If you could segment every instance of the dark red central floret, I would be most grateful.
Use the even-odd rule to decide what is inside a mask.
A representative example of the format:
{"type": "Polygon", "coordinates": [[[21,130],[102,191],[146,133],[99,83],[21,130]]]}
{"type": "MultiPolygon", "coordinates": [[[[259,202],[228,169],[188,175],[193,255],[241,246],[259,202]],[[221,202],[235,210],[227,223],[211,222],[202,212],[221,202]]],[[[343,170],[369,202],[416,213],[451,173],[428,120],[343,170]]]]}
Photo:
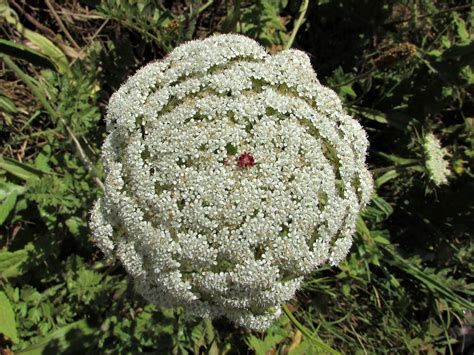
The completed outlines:
{"type": "Polygon", "coordinates": [[[238,163],[239,167],[243,168],[244,167],[250,167],[255,165],[255,161],[253,156],[249,153],[245,151],[238,157],[238,163]]]}

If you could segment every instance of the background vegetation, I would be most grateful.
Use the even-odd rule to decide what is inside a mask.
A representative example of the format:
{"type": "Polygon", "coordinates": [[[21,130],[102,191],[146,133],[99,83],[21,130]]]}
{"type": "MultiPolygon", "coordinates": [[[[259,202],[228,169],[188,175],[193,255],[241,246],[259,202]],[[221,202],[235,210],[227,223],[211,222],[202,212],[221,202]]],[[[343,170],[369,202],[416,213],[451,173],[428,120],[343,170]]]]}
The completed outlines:
{"type": "Polygon", "coordinates": [[[0,149],[0,350],[1,354],[112,353],[306,354],[327,353],[459,353],[459,334],[472,331],[474,246],[470,233],[473,229],[473,160],[474,8],[469,0],[411,0],[389,1],[314,0],[310,1],[265,0],[164,1],[154,0],[0,0],[0,149]],[[358,222],[358,231],[351,254],[339,267],[325,267],[312,274],[278,322],[265,333],[252,333],[221,320],[206,323],[198,319],[184,319],[179,310],[160,309],[147,303],[134,290],[121,265],[107,263],[89,238],[88,213],[100,190],[96,187],[102,173],[98,156],[104,136],[104,111],[110,95],[143,64],[162,57],[182,42],[220,32],[237,32],[251,36],[274,53],[290,45],[308,52],[321,81],[338,92],[348,111],[364,124],[371,143],[369,159],[378,191],[358,222]],[[436,186],[429,179],[422,147],[423,136],[432,131],[447,149],[451,173],[448,185],[436,186]]]}

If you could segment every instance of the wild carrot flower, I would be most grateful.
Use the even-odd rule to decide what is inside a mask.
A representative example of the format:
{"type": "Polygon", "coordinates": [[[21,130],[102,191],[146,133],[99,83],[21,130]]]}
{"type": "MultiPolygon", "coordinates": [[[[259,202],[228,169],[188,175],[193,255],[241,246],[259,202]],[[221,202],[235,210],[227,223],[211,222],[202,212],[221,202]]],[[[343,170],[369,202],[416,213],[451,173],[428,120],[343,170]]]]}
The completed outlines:
{"type": "Polygon", "coordinates": [[[425,135],[423,143],[423,147],[425,158],[425,167],[428,174],[430,180],[437,186],[449,183],[447,178],[450,174],[449,166],[449,162],[445,158],[447,153],[446,149],[442,147],[440,142],[433,133],[429,133],[425,135]]]}
{"type": "Polygon", "coordinates": [[[240,325],[255,329],[265,329],[280,315],[280,304],[290,299],[301,285],[303,277],[325,263],[336,265],[346,256],[352,243],[356,217],[369,200],[372,190],[372,180],[365,164],[367,145],[366,135],[360,124],[345,113],[336,94],[319,83],[306,54],[296,50],[287,50],[271,56],[253,40],[239,35],[219,35],[179,46],[164,59],[147,65],[130,78],[110,99],[107,116],[108,135],[103,146],[105,173],[105,194],[93,207],[91,222],[94,240],[104,253],[119,260],[134,279],[138,291],[151,302],[167,307],[182,306],[189,313],[203,317],[226,317],[240,325]]]}

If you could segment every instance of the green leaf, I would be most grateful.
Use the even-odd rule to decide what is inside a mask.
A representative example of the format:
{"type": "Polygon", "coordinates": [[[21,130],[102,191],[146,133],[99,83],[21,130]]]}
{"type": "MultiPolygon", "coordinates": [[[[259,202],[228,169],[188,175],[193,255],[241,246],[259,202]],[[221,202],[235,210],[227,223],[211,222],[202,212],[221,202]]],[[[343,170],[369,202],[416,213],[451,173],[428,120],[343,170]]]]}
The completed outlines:
{"type": "Polygon", "coordinates": [[[24,32],[25,37],[38,46],[45,55],[51,59],[61,73],[65,73],[69,70],[68,63],[67,59],[63,52],[57,47],[47,38],[38,33],[25,29],[24,32]]]}
{"type": "Polygon", "coordinates": [[[380,244],[389,245],[390,243],[390,241],[381,235],[380,234],[376,234],[373,239],[374,239],[374,241],[380,244]]]}
{"type": "Polygon", "coordinates": [[[39,52],[32,49],[24,45],[10,41],[2,39],[0,39],[0,52],[11,56],[16,58],[25,60],[30,63],[34,65],[40,66],[49,69],[56,70],[55,65],[45,56],[39,52]]]}
{"type": "Polygon", "coordinates": [[[2,202],[0,206],[0,225],[2,225],[10,213],[13,209],[15,205],[17,197],[17,195],[14,191],[13,193],[9,194],[2,202]]]}
{"type": "Polygon", "coordinates": [[[382,198],[378,196],[377,196],[372,199],[373,204],[388,217],[389,216],[393,213],[393,209],[391,205],[382,198]]]}
{"type": "Polygon", "coordinates": [[[262,340],[254,336],[251,336],[247,339],[248,343],[252,350],[254,350],[256,355],[264,355],[270,352],[277,347],[277,344],[281,342],[284,338],[284,336],[277,334],[269,334],[262,340]]]}
{"type": "Polygon", "coordinates": [[[348,284],[344,284],[342,287],[342,291],[345,296],[348,297],[350,295],[351,289],[350,285],[348,284]]]}
{"type": "Polygon", "coordinates": [[[67,349],[74,349],[74,352],[80,353],[81,351],[89,348],[92,344],[92,336],[97,330],[89,325],[86,320],[81,320],[67,325],[59,329],[44,337],[35,343],[23,349],[16,352],[16,354],[29,355],[36,355],[52,353],[62,353],[67,349]]]}
{"type": "Polygon", "coordinates": [[[352,105],[348,107],[348,108],[350,112],[358,114],[370,120],[373,120],[378,122],[381,123],[387,124],[388,122],[387,115],[384,113],[380,111],[364,107],[357,106],[353,105],[352,105]]]}
{"type": "Polygon", "coordinates": [[[413,164],[418,162],[418,160],[414,159],[404,158],[397,156],[393,154],[388,154],[381,152],[378,153],[378,154],[383,157],[399,165],[408,165],[413,164]]]}
{"type": "Polygon", "coordinates": [[[1,95],[0,98],[0,110],[11,114],[16,113],[18,110],[14,103],[8,98],[5,96],[1,95]]]}
{"type": "Polygon", "coordinates": [[[35,167],[41,171],[46,172],[51,172],[51,168],[49,165],[49,157],[42,153],[39,153],[35,159],[35,167]]]}
{"type": "MultiPolygon", "coordinates": [[[[238,30],[244,34],[255,39],[266,46],[281,45],[287,42],[289,37],[286,29],[280,16],[280,6],[277,7],[269,1],[259,1],[247,7],[240,12],[241,15],[238,22],[238,30]]],[[[236,11],[236,6],[233,10],[236,11]]]]}
{"type": "Polygon", "coordinates": [[[3,169],[13,175],[25,181],[37,179],[43,176],[45,172],[44,172],[24,163],[18,161],[7,157],[0,156],[0,169],[3,169]]]}
{"type": "Polygon", "coordinates": [[[14,12],[8,9],[7,11],[2,12],[3,18],[27,39],[31,42],[38,48],[40,52],[50,59],[53,64],[57,67],[59,72],[63,73],[69,71],[68,63],[67,59],[64,53],[57,47],[47,38],[40,34],[25,28],[14,14],[14,12]]]}
{"type": "Polygon", "coordinates": [[[358,233],[367,238],[370,238],[371,235],[369,230],[361,216],[358,216],[356,222],[356,229],[358,233]]]}
{"type": "Polygon", "coordinates": [[[267,354],[273,350],[278,349],[280,344],[287,338],[288,334],[289,333],[285,330],[285,326],[288,322],[290,320],[286,317],[280,317],[265,333],[264,337],[251,334],[245,338],[246,342],[251,349],[254,350],[256,355],[263,355],[267,354]]]}
{"type": "Polygon", "coordinates": [[[466,29],[466,25],[464,20],[460,17],[458,13],[454,12],[453,13],[453,19],[456,26],[457,33],[460,39],[461,39],[461,43],[468,43],[470,38],[468,30],[466,29]]]}
{"type": "Polygon", "coordinates": [[[226,146],[226,150],[228,155],[233,155],[237,154],[237,148],[230,143],[229,142],[226,146]]]}
{"type": "Polygon", "coordinates": [[[376,188],[378,188],[387,182],[398,177],[399,175],[399,174],[396,170],[392,169],[394,170],[390,170],[375,180],[375,184],[376,188]]]}
{"type": "Polygon", "coordinates": [[[4,278],[15,277],[21,275],[25,270],[21,270],[21,266],[27,261],[31,252],[34,248],[32,244],[27,244],[24,249],[18,250],[14,252],[10,252],[6,250],[0,250],[0,278],[4,278]]]}
{"type": "Polygon", "coordinates": [[[0,181],[0,201],[1,201],[7,198],[10,194],[15,193],[17,196],[22,194],[26,191],[26,187],[3,181],[0,181]]]}
{"type": "Polygon", "coordinates": [[[83,224],[84,223],[82,219],[76,216],[72,216],[74,217],[68,218],[65,222],[65,223],[69,230],[73,235],[79,235],[80,229],[83,224]]]}
{"type": "Polygon", "coordinates": [[[345,94],[353,98],[357,96],[352,87],[348,85],[345,85],[339,88],[339,89],[342,94],[345,94]]]}
{"type": "Polygon", "coordinates": [[[0,313],[1,317],[0,326],[0,333],[7,337],[7,338],[12,340],[14,343],[18,343],[19,339],[18,338],[17,329],[15,320],[15,316],[10,302],[6,296],[4,292],[0,291],[0,313]]]}

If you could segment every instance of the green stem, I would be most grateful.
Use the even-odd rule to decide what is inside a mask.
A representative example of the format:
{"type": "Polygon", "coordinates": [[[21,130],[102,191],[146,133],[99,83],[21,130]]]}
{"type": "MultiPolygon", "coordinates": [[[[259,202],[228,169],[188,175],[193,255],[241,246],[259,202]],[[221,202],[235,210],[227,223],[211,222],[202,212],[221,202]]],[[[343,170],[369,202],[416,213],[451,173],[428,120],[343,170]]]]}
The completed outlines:
{"type": "Polygon", "coordinates": [[[299,15],[294,25],[292,32],[288,41],[284,47],[284,49],[288,49],[292,46],[295,39],[297,33],[302,24],[308,8],[309,0],[303,0],[303,1],[299,10],[299,15]]]}
{"type": "Polygon", "coordinates": [[[422,166],[422,162],[421,161],[417,161],[415,162],[403,165],[399,164],[395,164],[390,166],[372,169],[371,168],[370,172],[375,175],[381,174],[387,172],[391,170],[395,170],[398,172],[404,171],[417,166],[422,166]]]}
{"type": "Polygon", "coordinates": [[[210,0],[208,1],[199,8],[197,12],[198,14],[204,11],[210,6],[213,4],[214,0],[210,0]]]}
{"type": "Polygon", "coordinates": [[[299,330],[307,337],[312,341],[322,350],[327,352],[328,353],[336,355],[341,355],[340,353],[321,341],[321,340],[315,337],[311,334],[310,330],[301,324],[293,315],[286,305],[282,305],[282,309],[286,315],[295,326],[299,330]]]}

